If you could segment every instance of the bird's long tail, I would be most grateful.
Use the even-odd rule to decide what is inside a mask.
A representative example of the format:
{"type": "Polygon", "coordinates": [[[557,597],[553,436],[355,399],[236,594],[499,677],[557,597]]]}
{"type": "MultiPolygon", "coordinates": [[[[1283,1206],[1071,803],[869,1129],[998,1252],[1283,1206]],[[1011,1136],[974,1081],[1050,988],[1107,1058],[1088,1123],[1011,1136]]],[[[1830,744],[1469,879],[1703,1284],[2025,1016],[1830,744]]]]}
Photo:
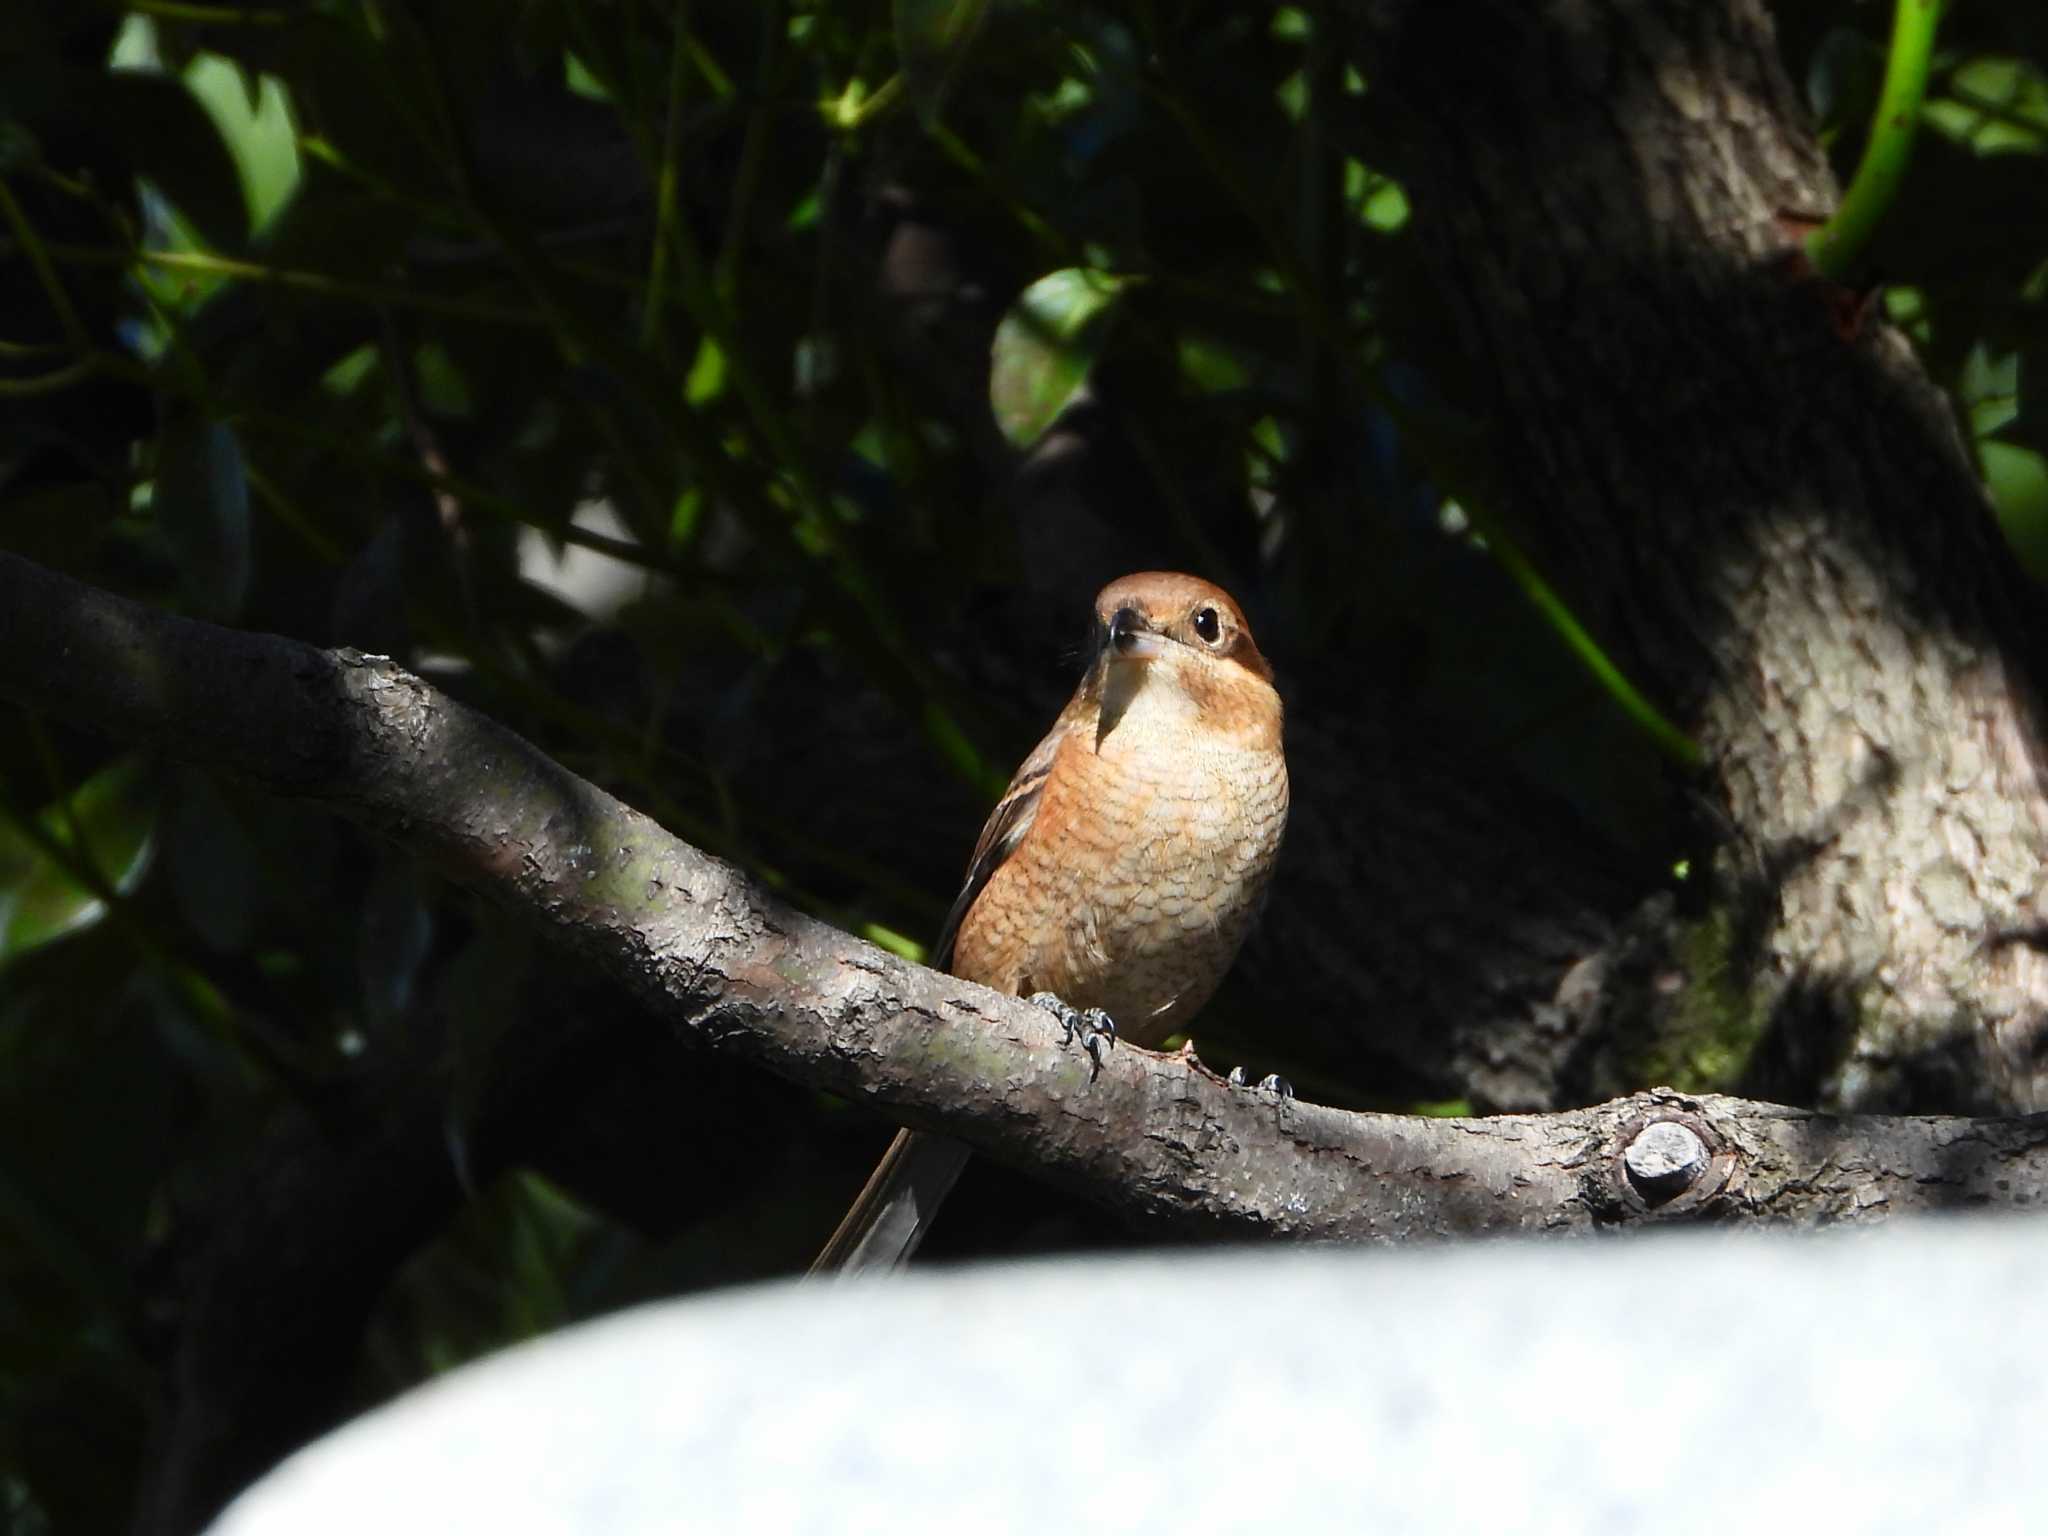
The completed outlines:
{"type": "Polygon", "coordinates": [[[811,1266],[811,1275],[890,1272],[906,1264],[921,1242],[931,1222],[971,1154],[964,1144],[936,1134],[906,1130],[899,1132],[841,1223],[811,1266]]]}

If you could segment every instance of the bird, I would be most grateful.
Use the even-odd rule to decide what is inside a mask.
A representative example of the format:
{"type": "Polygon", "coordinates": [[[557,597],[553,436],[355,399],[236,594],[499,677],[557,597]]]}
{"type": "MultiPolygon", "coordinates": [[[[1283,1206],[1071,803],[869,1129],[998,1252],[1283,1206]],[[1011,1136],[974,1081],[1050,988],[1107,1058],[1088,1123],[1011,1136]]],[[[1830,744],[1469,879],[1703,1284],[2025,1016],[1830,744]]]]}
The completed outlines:
{"type": "MultiPolygon", "coordinates": [[[[1188,573],[1149,571],[1123,576],[1096,597],[1090,661],[1069,703],[1014,776],[985,823],[929,961],[935,968],[1038,1003],[1059,1019],[1065,1041],[1080,1040],[1094,1060],[1118,1039],[1150,1048],[1183,1029],[1223,981],[1262,904],[1280,851],[1289,805],[1281,700],[1240,606],[1221,588],[1188,573]]],[[[897,1268],[908,1262],[968,1157],[967,1147],[940,1134],[901,1131],[810,1271],[845,1275],[897,1268]]]]}

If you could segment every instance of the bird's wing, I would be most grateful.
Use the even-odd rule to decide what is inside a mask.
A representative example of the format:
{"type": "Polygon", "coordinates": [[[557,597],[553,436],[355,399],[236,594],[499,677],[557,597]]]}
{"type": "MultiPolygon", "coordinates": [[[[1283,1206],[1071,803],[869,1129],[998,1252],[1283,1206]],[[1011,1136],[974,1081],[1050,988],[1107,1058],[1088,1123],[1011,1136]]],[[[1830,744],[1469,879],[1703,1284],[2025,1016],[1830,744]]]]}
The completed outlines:
{"type": "Polygon", "coordinates": [[[929,962],[935,969],[950,970],[956,936],[964,917],[993,874],[1021,843],[1034,822],[1045,785],[1059,751],[1070,731],[1070,717],[1075,713],[1071,704],[1046,736],[1019,767],[1006,790],[987,819],[971,857],[961,890],[947,915],[929,962]]]}

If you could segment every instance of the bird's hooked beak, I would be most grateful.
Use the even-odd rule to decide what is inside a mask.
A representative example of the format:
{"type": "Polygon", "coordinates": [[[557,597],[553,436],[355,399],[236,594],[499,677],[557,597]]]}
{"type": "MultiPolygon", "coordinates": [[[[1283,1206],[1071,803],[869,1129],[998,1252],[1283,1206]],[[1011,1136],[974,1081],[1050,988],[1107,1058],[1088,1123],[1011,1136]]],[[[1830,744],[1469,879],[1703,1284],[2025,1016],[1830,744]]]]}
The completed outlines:
{"type": "Polygon", "coordinates": [[[1162,655],[1167,640],[1153,626],[1148,617],[1137,608],[1126,605],[1115,610],[1108,624],[1107,641],[1109,655],[1112,659],[1149,660],[1162,655]]]}

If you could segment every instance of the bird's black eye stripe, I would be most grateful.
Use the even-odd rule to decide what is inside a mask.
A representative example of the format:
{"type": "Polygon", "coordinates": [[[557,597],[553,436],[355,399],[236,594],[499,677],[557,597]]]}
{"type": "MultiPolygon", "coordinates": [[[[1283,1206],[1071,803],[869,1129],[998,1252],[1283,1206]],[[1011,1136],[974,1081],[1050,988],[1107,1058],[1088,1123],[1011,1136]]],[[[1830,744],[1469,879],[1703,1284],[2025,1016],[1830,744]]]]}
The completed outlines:
{"type": "Polygon", "coordinates": [[[1192,624],[1195,632],[1202,641],[1209,644],[1216,644],[1222,633],[1221,623],[1217,610],[1212,607],[1204,607],[1193,613],[1192,624]]]}

